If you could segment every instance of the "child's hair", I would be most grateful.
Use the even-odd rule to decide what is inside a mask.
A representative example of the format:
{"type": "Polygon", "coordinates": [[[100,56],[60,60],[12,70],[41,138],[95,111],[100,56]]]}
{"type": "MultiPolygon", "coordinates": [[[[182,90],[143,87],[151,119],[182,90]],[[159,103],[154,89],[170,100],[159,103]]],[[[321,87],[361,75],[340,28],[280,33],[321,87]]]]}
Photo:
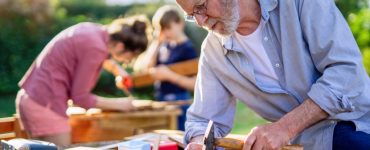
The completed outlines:
{"type": "Polygon", "coordinates": [[[145,16],[141,15],[139,16],[135,16],[124,18],[120,18],[113,21],[108,27],[108,32],[112,41],[118,42],[122,42],[125,46],[125,50],[137,53],[140,53],[146,50],[147,47],[150,40],[151,30],[150,24],[148,19],[145,16]]]}
{"type": "Polygon", "coordinates": [[[170,24],[174,22],[177,23],[183,22],[184,21],[180,15],[180,14],[178,10],[175,6],[167,5],[160,7],[153,16],[152,23],[155,29],[158,30],[168,29],[170,28],[170,24]]]}

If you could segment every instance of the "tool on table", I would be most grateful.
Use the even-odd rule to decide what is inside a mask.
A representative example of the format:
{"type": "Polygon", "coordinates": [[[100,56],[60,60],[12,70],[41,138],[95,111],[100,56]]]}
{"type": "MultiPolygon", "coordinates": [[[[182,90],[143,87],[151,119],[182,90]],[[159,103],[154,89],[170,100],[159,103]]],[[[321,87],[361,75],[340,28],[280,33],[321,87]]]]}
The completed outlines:
{"type": "MultiPolygon", "coordinates": [[[[210,120],[207,127],[204,137],[203,141],[206,150],[214,150],[216,146],[218,147],[222,147],[228,149],[242,150],[243,149],[244,141],[239,139],[227,138],[215,138],[214,135],[214,122],[211,120],[210,120]]],[[[289,145],[283,147],[282,150],[303,150],[303,147],[298,145],[289,145]]]]}
{"type": "Polygon", "coordinates": [[[133,86],[133,82],[131,77],[127,74],[125,75],[117,76],[116,79],[115,77],[116,83],[121,83],[122,85],[122,91],[129,97],[133,97],[131,90],[132,90],[133,86]]]}

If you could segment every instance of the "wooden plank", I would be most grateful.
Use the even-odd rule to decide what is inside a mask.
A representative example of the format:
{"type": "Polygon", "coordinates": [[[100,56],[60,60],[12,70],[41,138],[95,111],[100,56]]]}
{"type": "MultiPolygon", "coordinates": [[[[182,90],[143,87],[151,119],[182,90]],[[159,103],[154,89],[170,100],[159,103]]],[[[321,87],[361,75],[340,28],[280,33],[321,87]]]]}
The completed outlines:
{"type": "Polygon", "coordinates": [[[135,133],[142,132],[146,132],[157,129],[168,129],[174,126],[169,118],[172,116],[176,117],[181,114],[181,109],[174,109],[172,110],[150,110],[122,113],[124,112],[104,112],[90,116],[86,115],[74,115],[70,116],[69,122],[72,128],[72,143],[94,142],[99,141],[121,140],[125,137],[134,135],[135,133]]]}
{"type": "Polygon", "coordinates": [[[177,120],[178,117],[174,115],[170,115],[172,116],[169,116],[169,124],[167,125],[169,125],[168,129],[172,130],[176,130],[178,127],[178,118],[177,120]]]}
{"type": "Polygon", "coordinates": [[[9,132],[11,133],[6,133],[0,134],[0,140],[8,140],[12,139],[16,137],[14,132],[9,132]]]}
{"type": "Polygon", "coordinates": [[[177,145],[183,149],[185,149],[184,141],[183,137],[184,139],[184,131],[176,130],[154,130],[153,133],[162,134],[162,135],[166,135],[169,139],[170,140],[176,143],[177,143],[177,145]]]}
{"type": "Polygon", "coordinates": [[[177,115],[175,116],[180,115],[182,113],[180,109],[174,108],[176,109],[166,110],[146,110],[142,111],[124,112],[104,112],[96,114],[90,115],[72,115],[71,118],[76,119],[86,120],[90,120],[106,118],[115,119],[124,118],[128,118],[147,117],[164,116],[177,115]]]}
{"type": "Polygon", "coordinates": [[[14,132],[14,125],[15,121],[14,117],[9,117],[7,118],[0,118],[0,133],[14,132]]]}
{"type": "MultiPolygon", "coordinates": [[[[188,76],[192,75],[196,75],[198,70],[198,58],[196,59],[194,59],[181,62],[169,65],[168,64],[169,69],[179,74],[188,76]]],[[[142,87],[148,86],[153,84],[155,80],[152,78],[150,74],[146,73],[142,73],[140,74],[134,74],[132,77],[133,82],[133,86],[137,88],[142,87]]]]}

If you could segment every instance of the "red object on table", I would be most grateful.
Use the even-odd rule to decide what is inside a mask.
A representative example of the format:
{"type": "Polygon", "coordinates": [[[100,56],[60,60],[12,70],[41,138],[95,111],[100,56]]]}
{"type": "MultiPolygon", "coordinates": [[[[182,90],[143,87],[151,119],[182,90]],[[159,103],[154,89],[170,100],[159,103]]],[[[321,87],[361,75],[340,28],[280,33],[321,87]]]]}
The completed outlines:
{"type": "MultiPolygon", "coordinates": [[[[177,143],[173,142],[161,142],[159,145],[158,150],[178,150],[178,148],[177,143]]],[[[153,149],[153,146],[150,148],[153,149]]]]}
{"type": "Polygon", "coordinates": [[[124,76],[122,82],[122,83],[124,86],[125,87],[127,88],[125,89],[131,89],[133,87],[133,83],[131,77],[129,76],[124,76]]]}

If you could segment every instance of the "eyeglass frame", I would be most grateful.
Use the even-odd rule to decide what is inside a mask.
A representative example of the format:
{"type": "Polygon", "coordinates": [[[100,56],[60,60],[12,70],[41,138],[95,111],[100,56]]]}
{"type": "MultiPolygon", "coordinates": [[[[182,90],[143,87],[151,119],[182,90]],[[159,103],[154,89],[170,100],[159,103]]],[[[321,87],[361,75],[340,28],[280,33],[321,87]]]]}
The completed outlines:
{"type": "Polygon", "coordinates": [[[186,14],[184,15],[185,21],[190,22],[196,22],[195,14],[196,15],[205,15],[207,12],[207,6],[206,8],[208,0],[204,0],[206,1],[204,3],[200,5],[196,5],[194,6],[192,14],[188,15],[190,14],[186,14]]]}

